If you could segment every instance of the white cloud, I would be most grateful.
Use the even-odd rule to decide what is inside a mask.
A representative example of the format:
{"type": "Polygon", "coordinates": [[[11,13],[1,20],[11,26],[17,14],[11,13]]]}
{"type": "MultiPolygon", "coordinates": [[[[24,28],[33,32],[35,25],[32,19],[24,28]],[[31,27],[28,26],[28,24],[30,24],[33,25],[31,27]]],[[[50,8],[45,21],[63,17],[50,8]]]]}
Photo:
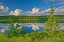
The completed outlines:
{"type": "MultiPolygon", "coordinates": [[[[31,9],[33,10],[31,11],[23,12],[23,10],[19,9],[17,9],[13,11],[11,11],[9,15],[13,15],[18,16],[18,15],[27,16],[37,16],[48,15],[48,11],[51,9],[48,9],[40,11],[40,8],[35,7],[31,9]]],[[[8,13],[9,8],[6,6],[4,6],[1,2],[0,4],[0,15],[7,15],[8,13]]],[[[58,14],[61,15],[62,14],[63,16],[64,12],[64,6],[63,6],[56,8],[55,11],[58,16],[58,14]]],[[[64,1],[62,0],[56,0],[57,1],[59,2],[60,1],[60,4],[64,4],[64,1]]],[[[52,2],[50,1],[54,2],[55,0],[44,0],[45,1],[49,1],[52,2]]]]}
{"type": "Polygon", "coordinates": [[[36,14],[38,13],[40,9],[35,7],[35,8],[32,9],[32,11],[28,11],[27,13],[36,14]]]}
{"type": "Polygon", "coordinates": [[[17,16],[21,14],[23,10],[19,9],[14,10],[16,11],[12,11],[11,10],[10,15],[14,15],[17,16]]]}
{"type": "MultiPolygon", "coordinates": [[[[51,8],[44,10],[40,11],[40,8],[38,8],[34,7],[33,9],[32,7],[32,11],[23,12],[23,10],[19,9],[14,10],[16,11],[12,11],[11,10],[10,15],[15,15],[16,16],[21,15],[24,16],[22,15],[27,16],[37,16],[48,15],[50,13],[48,13],[50,9],[51,8]]],[[[55,8],[55,15],[63,15],[64,13],[64,6],[60,6],[62,7],[55,8]]]]}
{"type": "Polygon", "coordinates": [[[35,7],[35,8],[32,9],[32,11],[29,11],[27,12],[27,16],[36,16],[47,15],[49,10],[51,9],[48,9],[40,11],[40,9],[35,7]]]}
{"type": "Polygon", "coordinates": [[[40,9],[35,7],[35,8],[32,9],[32,14],[37,14],[38,13],[40,9]]]}
{"type": "Polygon", "coordinates": [[[36,15],[36,17],[39,13],[39,11],[40,9],[35,7],[31,10],[33,11],[29,11],[28,10],[27,15],[32,16],[36,15]]]}
{"type": "Polygon", "coordinates": [[[50,9],[47,9],[42,11],[39,13],[42,15],[48,15],[48,13],[50,9]]]}
{"type": "MultiPolygon", "coordinates": [[[[27,16],[39,16],[48,15],[50,13],[48,13],[50,9],[50,8],[45,10],[39,11],[41,9],[34,7],[36,8],[31,9],[33,10],[31,11],[26,12],[27,16]]],[[[58,15],[64,15],[64,6],[61,6],[57,8],[54,8],[55,12],[54,10],[55,13],[53,14],[58,15]]]]}
{"type": "Polygon", "coordinates": [[[64,15],[64,6],[62,6],[55,9],[56,14],[60,15],[64,15]]]}
{"type": "Polygon", "coordinates": [[[6,5],[6,7],[2,5],[0,5],[0,15],[6,15],[9,9],[6,5]]]}
{"type": "MultiPolygon", "coordinates": [[[[54,10],[55,13],[53,14],[58,15],[64,15],[64,6],[61,6],[57,8],[54,8],[55,12],[54,10]]],[[[50,9],[49,9],[39,12],[43,15],[48,15],[50,13],[48,13],[50,9]]]]}
{"type": "MultiPolygon", "coordinates": [[[[33,10],[31,11],[23,12],[23,10],[19,9],[17,9],[13,11],[10,12],[9,15],[13,15],[18,16],[18,15],[27,16],[37,16],[48,15],[48,13],[50,9],[48,9],[40,11],[40,8],[35,7],[31,9],[33,10]]],[[[4,5],[0,5],[0,15],[7,15],[9,9],[6,5],[6,8],[4,5]]],[[[62,7],[59,7],[55,9],[56,15],[59,15],[57,14],[61,15],[62,14],[63,16],[64,12],[64,6],[60,6],[62,7]]],[[[53,0],[48,0],[51,1],[55,1],[53,0]]]]}

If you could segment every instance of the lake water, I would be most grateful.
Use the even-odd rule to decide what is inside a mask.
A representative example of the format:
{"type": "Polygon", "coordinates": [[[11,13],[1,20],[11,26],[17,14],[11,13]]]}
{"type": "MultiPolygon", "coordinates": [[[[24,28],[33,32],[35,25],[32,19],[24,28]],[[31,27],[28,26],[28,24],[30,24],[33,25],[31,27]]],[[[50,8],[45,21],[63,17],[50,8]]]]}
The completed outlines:
{"type": "MultiPolygon", "coordinates": [[[[43,31],[43,29],[45,25],[45,23],[21,23],[18,25],[22,26],[18,28],[26,27],[25,28],[24,32],[30,32],[34,30],[43,31]]],[[[0,33],[4,33],[5,31],[10,29],[10,25],[8,24],[1,24],[0,22],[0,33]]],[[[58,23],[61,30],[64,30],[64,23],[58,23]]]]}

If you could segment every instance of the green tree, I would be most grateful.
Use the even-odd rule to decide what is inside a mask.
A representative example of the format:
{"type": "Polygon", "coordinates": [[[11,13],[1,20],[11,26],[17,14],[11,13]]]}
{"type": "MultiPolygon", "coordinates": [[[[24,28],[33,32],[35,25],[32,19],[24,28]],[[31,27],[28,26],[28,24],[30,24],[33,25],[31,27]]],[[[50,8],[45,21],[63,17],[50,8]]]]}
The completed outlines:
{"type": "Polygon", "coordinates": [[[7,30],[7,33],[9,37],[18,36],[19,36],[19,33],[22,33],[24,31],[24,27],[20,28],[22,29],[17,29],[20,27],[19,23],[15,23],[13,19],[10,17],[8,19],[11,29],[10,27],[10,30],[7,30]],[[15,25],[14,26],[14,24],[15,24],[15,25]]]}
{"type": "Polygon", "coordinates": [[[49,12],[49,13],[48,17],[47,15],[48,21],[45,22],[45,28],[44,26],[45,30],[58,30],[59,27],[56,21],[56,19],[53,13],[54,13],[54,10],[53,5],[52,5],[49,12]]]}

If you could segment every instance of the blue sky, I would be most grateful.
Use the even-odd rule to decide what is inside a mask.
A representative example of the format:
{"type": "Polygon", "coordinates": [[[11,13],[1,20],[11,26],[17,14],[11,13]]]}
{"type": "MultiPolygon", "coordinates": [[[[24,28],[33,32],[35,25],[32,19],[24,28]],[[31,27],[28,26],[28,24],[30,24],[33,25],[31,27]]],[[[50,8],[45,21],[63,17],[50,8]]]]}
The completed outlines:
{"type": "MultiPolygon", "coordinates": [[[[9,12],[14,13],[15,9],[16,11],[19,10],[20,8],[23,12],[20,14],[26,15],[24,14],[31,13],[32,15],[32,10],[34,7],[34,10],[37,10],[38,7],[40,9],[37,11],[41,11],[41,12],[49,9],[49,8],[53,3],[55,9],[56,8],[61,7],[61,9],[64,5],[64,1],[62,0],[0,0],[0,4],[3,3],[3,5],[6,9],[6,5],[8,8],[7,12],[8,10],[8,15],[9,13],[9,12]],[[36,7],[36,8],[35,9],[35,7],[36,7]],[[11,12],[11,11],[12,11],[13,12],[11,12]],[[17,9],[17,10],[16,10],[16,9],[17,9]]],[[[4,11],[3,13],[5,14],[4,11]]],[[[41,15],[43,14],[42,12],[41,15]]],[[[35,11],[35,13],[36,13],[36,12],[35,11]]],[[[39,12],[39,14],[40,14],[40,13],[39,12]]],[[[45,13],[44,12],[44,14],[45,14],[45,13]]]]}
{"type": "MultiPolygon", "coordinates": [[[[30,10],[34,7],[42,8],[43,6],[43,1],[42,0],[38,1],[40,0],[6,0],[4,1],[3,1],[5,6],[6,4],[10,9],[11,10],[15,10],[16,8],[21,9],[25,11],[26,11],[30,10]]],[[[44,4],[44,6],[45,6],[45,5],[44,4]]]]}
{"type": "Polygon", "coordinates": [[[50,1],[44,2],[47,0],[0,0],[2,3],[10,8],[10,11],[13,10],[17,9],[15,8],[21,9],[25,11],[31,10],[32,8],[36,7],[42,9],[46,9],[50,7],[50,5],[55,4],[55,6],[56,7],[60,6],[58,5],[56,5],[58,2],[48,2],[50,1]]]}

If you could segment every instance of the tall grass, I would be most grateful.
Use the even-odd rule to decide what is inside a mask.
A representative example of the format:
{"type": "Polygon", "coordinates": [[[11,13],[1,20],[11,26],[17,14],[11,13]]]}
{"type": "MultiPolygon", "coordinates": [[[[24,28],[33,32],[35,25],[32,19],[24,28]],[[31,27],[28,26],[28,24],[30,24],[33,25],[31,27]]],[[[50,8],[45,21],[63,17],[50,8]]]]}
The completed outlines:
{"type": "Polygon", "coordinates": [[[0,34],[0,42],[64,42],[64,31],[53,32],[49,31],[50,32],[32,32],[23,34],[19,34],[19,36],[18,37],[14,36],[15,37],[10,38],[5,34],[0,34]]]}

